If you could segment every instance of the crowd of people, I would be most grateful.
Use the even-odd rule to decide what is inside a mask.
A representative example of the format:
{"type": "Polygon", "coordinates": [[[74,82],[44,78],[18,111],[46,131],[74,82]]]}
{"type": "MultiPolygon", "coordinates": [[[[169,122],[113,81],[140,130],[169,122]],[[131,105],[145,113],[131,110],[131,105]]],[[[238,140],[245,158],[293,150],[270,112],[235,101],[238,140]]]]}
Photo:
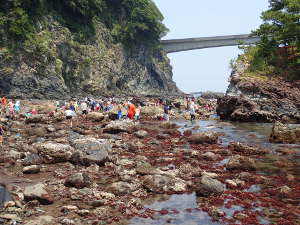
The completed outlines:
{"type": "MultiPolygon", "coordinates": [[[[110,98],[105,100],[94,100],[90,98],[86,98],[80,101],[75,100],[67,101],[55,101],[53,106],[53,110],[47,113],[50,117],[61,116],[65,116],[66,120],[69,121],[69,126],[72,127],[73,125],[73,118],[79,116],[85,118],[87,114],[94,112],[109,113],[115,117],[113,118],[118,120],[126,118],[133,120],[140,120],[141,116],[141,112],[142,106],[138,103],[134,104],[133,102],[129,101],[125,101],[115,100],[114,98],[110,98]]],[[[21,101],[19,100],[14,101],[3,96],[1,99],[1,117],[5,117],[12,120],[31,117],[31,116],[39,114],[35,107],[21,107],[21,101]]],[[[160,99],[155,103],[154,107],[159,107],[163,109],[163,114],[159,119],[165,121],[169,121],[169,118],[172,113],[172,108],[175,107],[172,103],[165,100],[160,99]]],[[[186,98],[186,109],[190,116],[191,123],[195,120],[200,107],[195,98],[186,98]]],[[[202,108],[209,112],[213,110],[213,107],[209,104],[205,104],[202,108]]],[[[3,128],[0,123],[0,145],[3,141],[2,135],[3,137],[4,132],[3,128]]]]}

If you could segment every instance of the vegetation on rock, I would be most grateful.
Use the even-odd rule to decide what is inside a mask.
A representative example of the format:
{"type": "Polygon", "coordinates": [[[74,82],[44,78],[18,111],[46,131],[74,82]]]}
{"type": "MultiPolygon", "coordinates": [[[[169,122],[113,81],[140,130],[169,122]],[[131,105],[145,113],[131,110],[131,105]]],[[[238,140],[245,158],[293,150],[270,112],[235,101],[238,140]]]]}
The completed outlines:
{"type": "Polygon", "coordinates": [[[23,41],[34,38],[34,34],[39,33],[40,27],[47,26],[47,22],[44,20],[45,16],[50,15],[55,16],[62,25],[68,27],[75,36],[77,41],[87,43],[95,40],[95,20],[104,23],[111,31],[112,36],[116,42],[121,42],[128,45],[137,44],[145,44],[150,45],[157,44],[159,39],[167,32],[167,28],[162,24],[163,16],[151,0],[20,0],[12,1],[0,0],[0,25],[9,35],[5,38],[4,34],[0,36],[0,44],[2,44],[10,38],[23,41]]]}
{"type": "Polygon", "coordinates": [[[257,73],[263,75],[279,75],[289,79],[300,79],[300,0],[269,0],[270,6],[268,10],[262,13],[261,19],[262,18],[264,22],[253,34],[258,35],[263,39],[255,46],[243,47],[245,54],[239,58],[249,63],[248,72],[253,73],[257,73]]]}

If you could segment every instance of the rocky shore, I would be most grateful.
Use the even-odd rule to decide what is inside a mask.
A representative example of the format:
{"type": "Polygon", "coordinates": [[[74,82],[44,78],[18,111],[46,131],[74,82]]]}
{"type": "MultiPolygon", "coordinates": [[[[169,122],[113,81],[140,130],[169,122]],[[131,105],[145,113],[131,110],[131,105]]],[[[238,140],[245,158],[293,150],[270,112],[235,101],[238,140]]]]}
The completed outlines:
{"type": "Polygon", "coordinates": [[[280,121],[286,123],[300,123],[300,81],[287,81],[279,77],[273,77],[246,75],[245,71],[248,66],[240,62],[237,62],[230,78],[230,84],[227,90],[226,96],[222,98],[219,98],[217,112],[221,119],[243,122],[271,122],[280,121]]]}
{"type": "MultiPolygon", "coordinates": [[[[198,132],[195,125],[181,133],[175,123],[158,121],[155,112],[142,107],[141,120],[137,122],[129,120],[112,121],[107,115],[93,114],[87,118],[79,117],[73,121],[73,128],[69,127],[64,117],[49,117],[46,112],[28,119],[13,121],[1,118],[7,135],[5,142],[0,148],[0,183],[2,187],[0,197],[5,194],[3,206],[0,210],[0,224],[50,225],[67,224],[85,225],[120,224],[130,224],[131,218],[145,218],[154,219],[162,215],[174,215],[180,213],[175,210],[155,210],[145,207],[145,202],[163,195],[165,199],[174,194],[195,193],[197,197],[197,208],[185,210],[188,212],[199,211],[207,212],[213,221],[223,224],[261,224],[263,220],[275,224],[300,224],[300,207],[299,170],[293,171],[297,166],[297,161],[289,160],[285,157],[295,157],[296,152],[273,152],[260,146],[252,146],[236,142],[226,146],[221,144],[220,137],[223,133],[207,132],[198,132]],[[262,169],[262,162],[272,160],[272,168],[262,169]],[[269,169],[277,173],[269,173],[269,169]]],[[[179,115],[183,114],[179,107],[173,111],[179,115]]]]}

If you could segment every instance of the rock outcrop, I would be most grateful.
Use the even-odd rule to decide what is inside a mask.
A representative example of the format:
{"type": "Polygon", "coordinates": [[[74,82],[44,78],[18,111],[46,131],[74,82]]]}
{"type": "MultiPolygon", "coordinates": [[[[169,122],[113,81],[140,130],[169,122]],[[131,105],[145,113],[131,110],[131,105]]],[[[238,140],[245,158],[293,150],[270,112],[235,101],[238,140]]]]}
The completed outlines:
{"type": "Polygon", "coordinates": [[[230,84],[224,97],[218,99],[218,103],[217,112],[221,119],[234,121],[247,122],[271,122],[278,121],[300,123],[300,81],[296,81],[290,82],[278,77],[254,76],[250,76],[246,75],[245,70],[248,66],[238,61],[231,75],[230,80],[230,84]]]}
{"type": "Polygon", "coordinates": [[[172,78],[172,69],[168,58],[162,51],[158,51],[155,55],[146,46],[135,46],[135,48],[130,50],[121,44],[114,44],[110,32],[102,23],[98,22],[95,27],[95,39],[92,43],[86,44],[78,42],[71,31],[52,16],[44,17],[44,22],[37,21],[39,26],[38,33],[40,41],[45,49],[41,50],[32,43],[28,50],[26,46],[11,54],[8,46],[0,46],[0,88],[2,93],[13,98],[55,99],[60,98],[68,98],[72,96],[84,96],[88,95],[99,96],[106,96],[127,94],[134,95],[155,95],[176,94],[180,92],[172,78]]]}
{"type": "Polygon", "coordinates": [[[300,144],[300,127],[296,127],[292,128],[282,124],[283,123],[277,122],[276,122],[273,127],[272,132],[270,136],[270,142],[276,143],[293,144],[300,144]]]}

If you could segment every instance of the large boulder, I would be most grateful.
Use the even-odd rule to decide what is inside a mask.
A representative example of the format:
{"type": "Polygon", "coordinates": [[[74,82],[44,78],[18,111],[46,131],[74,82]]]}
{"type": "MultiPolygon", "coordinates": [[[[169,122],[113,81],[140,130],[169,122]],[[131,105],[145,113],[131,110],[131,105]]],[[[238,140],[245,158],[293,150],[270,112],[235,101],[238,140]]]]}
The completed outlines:
{"type": "Polygon", "coordinates": [[[219,181],[209,176],[204,175],[201,177],[200,184],[197,186],[196,191],[196,195],[199,196],[208,196],[213,195],[217,196],[222,194],[224,191],[224,185],[219,181]]]}
{"type": "Polygon", "coordinates": [[[270,152],[269,150],[261,147],[255,146],[251,146],[238,142],[234,142],[229,145],[229,148],[234,151],[243,153],[249,155],[261,155],[266,154],[270,152]]]}
{"type": "Polygon", "coordinates": [[[238,170],[249,171],[256,170],[255,162],[254,159],[247,157],[239,155],[235,155],[230,158],[226,165],[226,169],[229,170],[238,170]]]}
{"type": "Polygon", "coordinates": [[[25,201],[28,201],[37,200],[42,204],[52,204],[53,202],[53,198],[48,192],[46,189],[46,185],[41,183],[39,183],[37,184],[25,187],[24,192],[24,197],[25,201]]]}
{"type": "Polygon", "coordinates": [[[89,187],[92,183],[91,179],[88,174],[84,173],[77,173],[72,175],[66,179],[64,185],[68,187],[74,187],[80,189],[85,187],[89,187]]]}
{"type": "Polygon", "coordinates": [[[38,151],[39,156],[42,157],[45,163],[52,163],[65,162],[70,161],[71,157],[75,150],[74,149],[74,148],[69,145],[52,142],[45,142],[47,143],[42,143],[34,144],[34,145],[38,151]]]}
{"type": "Polygon", "coordinates": [[[89,114],[88,112],[87,119],[97,122],[101,122],[105,117],[104,114],[103,114],[99,112],[90,112],[89,114]]]}
{"type": "Polygon", "coordinates": [[[77,150],[73,153],[71,162],[72,161],[75,163],[83,164],[88,166],[94,163],[100,165],[107,161],[108,157],[108,151],[110,151],[111,147],[107,140],[103,139],[97,139],[92,137],[88,137],[80,136],[81,137],[71,140],[71,145],[77,150]]]}
{"type": "Polygon", "coordinates": [[[279,122],[276,122],[273,127],[270,137],[270,142],[275,143],[294,144],[300,144],[300,127],[298,127],[292,128],[279,122]]]}
{"type": "Polygon", "coordinates": [[[163,109],[161,107],[153,106],[146,106],[141,108],[141,117],[146,118],[157,118],[163,114],[163,109]]]}
{"type": "Polygon", "coordinates": [[[136,125],[136,122],[135,122],[131,120],[118,120],[114,121],[111,121],[103,130],[104,133],[117,134],[123,132],[132,133],[133,129],[136,125]]]}
{"type": "Polygon", "coordinates": [[[188,139],[189,143],[194,144],[216,144],[218,140],[219,134],[215,132],[200,132],[202,133],[198,133],[191,135],[188,139]]]}

